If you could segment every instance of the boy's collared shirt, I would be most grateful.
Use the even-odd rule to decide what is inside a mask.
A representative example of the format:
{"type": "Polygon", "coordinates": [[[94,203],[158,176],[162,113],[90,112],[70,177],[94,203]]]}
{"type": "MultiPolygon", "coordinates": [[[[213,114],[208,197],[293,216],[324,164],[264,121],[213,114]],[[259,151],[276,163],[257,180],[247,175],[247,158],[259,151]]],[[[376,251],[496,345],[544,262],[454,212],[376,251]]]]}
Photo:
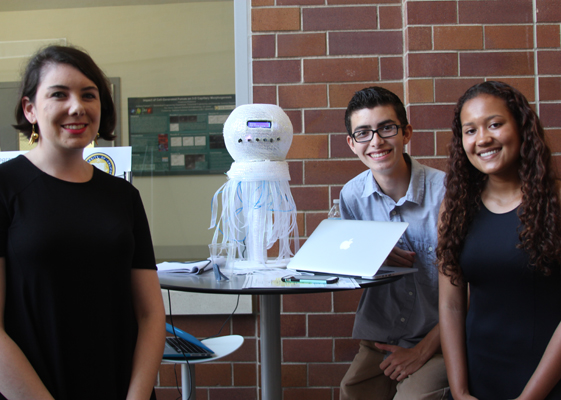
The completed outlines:
{"type": "MultiPolygon", "coordinates": [[[[347,183],[342,190],[340,196],[340,208],[343,219],[408,222],[409,226],[397,244],[402,249],[415,252],[415,263],[413,267],[420,270],[414,274],[407,275],[393,283],[365,289],[357,310],[353,332],[353,338],[375,341],[397,345],[408,348],[415,346],[438,322],[438,271],[436,265],[437,227],[439,209],[444,195],[444,172],[422,165],[404,153],[407,162],[411,164],[411,179],[406,195],[397,202],[383,192],[375,180],[370,170],[365,171],[347,183]]],[[[375,252],[375,242],[373,248],[375,252]]]]}

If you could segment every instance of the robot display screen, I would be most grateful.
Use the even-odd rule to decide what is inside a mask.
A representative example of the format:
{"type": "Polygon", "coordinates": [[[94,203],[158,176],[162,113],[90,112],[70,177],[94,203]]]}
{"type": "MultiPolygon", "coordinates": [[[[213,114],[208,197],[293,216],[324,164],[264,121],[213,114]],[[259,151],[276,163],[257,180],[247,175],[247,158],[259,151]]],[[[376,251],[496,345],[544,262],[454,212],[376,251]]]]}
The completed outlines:
{"type": "Polygon", "coordinates": [[[248,121],[246,125],[250,128],[271,128],[272,126],[271,121],[248,121]]]}

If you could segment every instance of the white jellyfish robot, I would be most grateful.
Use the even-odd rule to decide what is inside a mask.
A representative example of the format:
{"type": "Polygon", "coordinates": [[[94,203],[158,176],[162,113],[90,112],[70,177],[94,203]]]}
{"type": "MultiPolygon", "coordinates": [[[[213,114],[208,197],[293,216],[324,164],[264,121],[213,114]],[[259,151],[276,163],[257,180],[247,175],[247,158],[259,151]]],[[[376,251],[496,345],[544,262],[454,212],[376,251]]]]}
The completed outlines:
{"type": "Polygon", "coordinates": [[[220,234],[222,242],[230,242],[236,245],[238,255],[236,267],[281,266],[286,265],[292,253],[290,246],[290,237],[292,233],[295,251],[299,250],[298,231],[296,220],[296,206],[289,188],[290,177],[286,155],[292,142],[293,132],[291,121],[283,110],[278,106],[270,104],[248,104],[235,108],[224,124],[224,139],[226,148],[234,160],[227,174],[229,179],[215,194],[212,200],[210,229],[215,228],[213,243],[218,242],[220,234]],[[279,241],[277,259],[269,262],[266,251],[279,241]],[[221,200],[221,217],[217,220],[219,197],[221,200]]]}

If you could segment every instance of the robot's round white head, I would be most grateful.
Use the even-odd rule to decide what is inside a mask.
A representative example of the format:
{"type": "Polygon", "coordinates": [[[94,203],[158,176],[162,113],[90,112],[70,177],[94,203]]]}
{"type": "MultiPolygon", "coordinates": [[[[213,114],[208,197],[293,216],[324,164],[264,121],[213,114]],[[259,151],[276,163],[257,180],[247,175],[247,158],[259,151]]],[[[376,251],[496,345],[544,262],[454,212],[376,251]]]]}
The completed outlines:
{"type": "Polygon", "coordinates": [[[281,161],[285,159],[293,138],[293,129],[290,119],[280,107],[272,104],[246,104],[234,109],[224,124],[224,139],[227,150],[236,162],[257,161],[269,160],[274,161],[281,161]]]}

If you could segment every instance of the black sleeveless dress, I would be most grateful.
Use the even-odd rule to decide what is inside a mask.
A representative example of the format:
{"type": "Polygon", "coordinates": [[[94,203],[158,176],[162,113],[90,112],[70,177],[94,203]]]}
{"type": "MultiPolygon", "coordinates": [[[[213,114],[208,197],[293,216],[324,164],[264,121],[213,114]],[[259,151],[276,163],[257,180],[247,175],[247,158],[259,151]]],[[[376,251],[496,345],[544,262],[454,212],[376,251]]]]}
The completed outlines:
{"type": "MultiPolygon", "coordinates": [[[[460,259],[463,274],[470,285],[470,305],[466,321],[466,333],[469,388],[471,394],[480,400],[512,399],[519,396],[538,364],[554,332],[561,320],[561,281],[558,269],[548,278],[533,270],[528,264],[528,254],[515,247],[519,242],[519,220],[516,209],[504,214],[494,214],[483,206],[470,227],[460,259]]],[[[561,399],[561,383],[549,395],[547,399],[561,399]]]]}

